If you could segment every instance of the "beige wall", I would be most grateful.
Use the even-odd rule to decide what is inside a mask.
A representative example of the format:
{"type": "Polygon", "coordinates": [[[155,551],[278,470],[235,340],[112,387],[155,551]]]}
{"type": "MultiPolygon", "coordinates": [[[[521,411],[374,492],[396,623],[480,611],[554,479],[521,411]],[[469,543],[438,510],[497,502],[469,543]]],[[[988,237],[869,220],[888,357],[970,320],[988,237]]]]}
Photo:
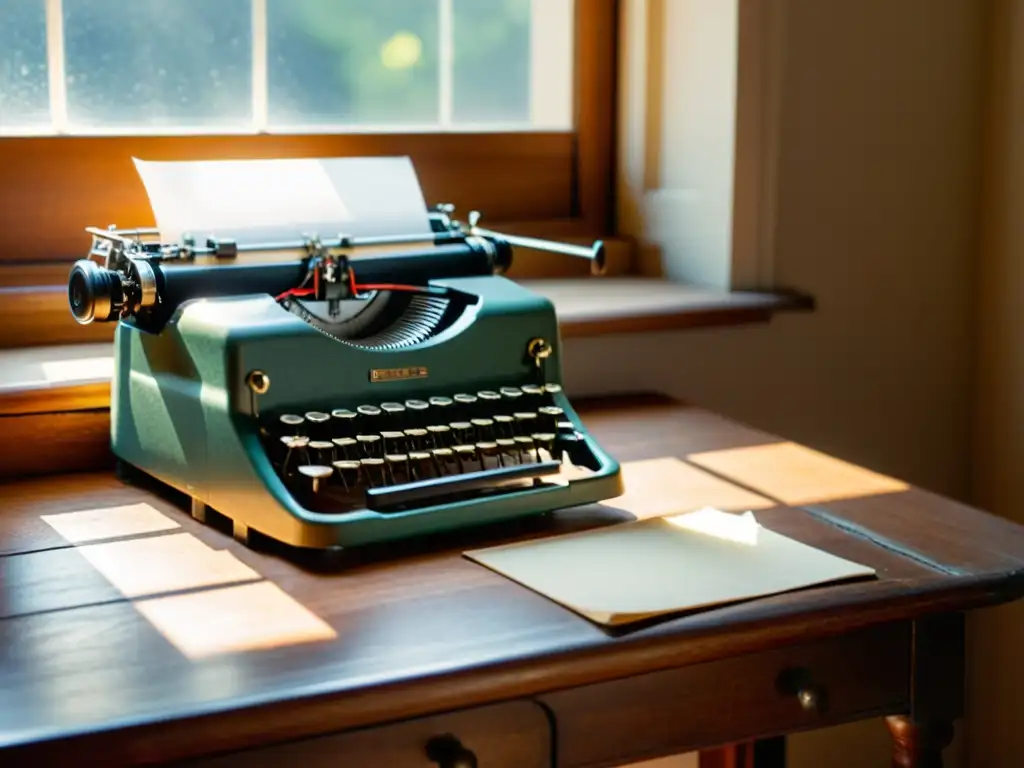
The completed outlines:
{"type": "MultiPolygon", "coordinates": [[[[573,341],[567,348],[567,381],[574,392],[658,388],[815,447],[945,493],[963,497],[969,486],[972,381],[973,267],[976,255],[986,14],[983,0],[789,0],[785,4],[785,56],[778,119],[777,166],[774,176],[737,167],[736,178],[775,179],[763,195],[772,199],[771,268],[778,283],[811,291],[820,305],[814,315],[781,317],[764,327],[573,341]]],[[[884,726],[877,722],[793,738],[791,752],[793,767],[886,765],[888,744],[884,726]]],[[[676,140],[663,115],[670,115],[690,147],[703,119],[711,125],[723,112],[685,103],[688,78],[711,76],[670,70],[674,60],[691,67],[695,57],[675,55],[648,98],[669,102],[653,110],[663,130],[624,130],[633,143],[653,134],[665,146],[676,140]]],[[[656,175],[658,197],[694,201],[723,188],[691,171],[656,175]]],[[[691,234],[658,230],[654,237],[669,261],[695,245],[691,234]]],[[[1024,364],[1016,367],[1015,398],[1005,391],[1007,403],[1024,407],[1024,364]]],[[[651,159],[648,149],[631,144],[623,148],[624,163],[651,159]]],[[[690,153],[658,152],[659,162],[686,162],[690,153]]],[[[626,199],[622,205],[636,217],[644,202],[626,199]]],[[[665,42],[687,33],[664,24],[665,42]]],[[[679,9],[700,10],[701,0],[684,0],[679,9]]],[[[1003,329],[998,341],[1006,348],[1016,340],[1003,329]]],[[[1024,483],[1006,501],[1024,501],[1024,483]]],[[[708,150],[717,164],[723,146],[708,150]]],[[[1014,223],[1016,239],[1024,236],[1024,225],[1014,223]]],[[[640,1],[625,0],[625,15],[640,1]]],[[[738,80],[718,69],[723,83],[738,80]]],[[[733,232],[734,243],[753,239],[733,232]]],[[[705,141],[715,141],[715,132],[704,131],[705,141]]],[[[1014,243],[1005,242],[1007,262],[1014,243]]],[[[1024,442],[1024,426],[1014,437],[1024,442]]]]}

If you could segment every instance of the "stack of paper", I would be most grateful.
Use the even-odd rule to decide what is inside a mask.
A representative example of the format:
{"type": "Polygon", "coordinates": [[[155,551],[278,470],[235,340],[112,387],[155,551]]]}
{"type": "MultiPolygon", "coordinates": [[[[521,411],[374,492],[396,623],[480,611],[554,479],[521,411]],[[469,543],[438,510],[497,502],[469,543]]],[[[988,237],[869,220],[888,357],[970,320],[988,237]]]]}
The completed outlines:
{"type": "Polygon", "coordinates": [[[724,604],[827,583],[875,575],[873,569],[835,556],[761,527],[750,511],[741,516],[708,508],[685,514],[648,519],[580,533],[468,552],[465,556],[602,625],[622,625],[664,615],[724,604]]]}

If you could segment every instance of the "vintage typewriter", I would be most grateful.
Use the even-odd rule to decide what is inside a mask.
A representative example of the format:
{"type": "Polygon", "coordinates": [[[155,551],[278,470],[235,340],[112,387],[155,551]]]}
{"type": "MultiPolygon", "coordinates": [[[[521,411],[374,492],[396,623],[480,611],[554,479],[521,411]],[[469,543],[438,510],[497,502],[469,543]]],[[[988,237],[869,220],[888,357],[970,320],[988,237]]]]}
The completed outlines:
{"type": "Polygon", "coordinates": [[[358,239],[346,237],[244,245],[228,240],[161,242],[155,230],[87,229],[93,238],[89,257],[75,263],[69,277],[69,307],[79,323],[116,322],[111,447],[121,466],[166,484],[192,498],[192,515],[205,521],[209,509],[230,520],[236,538],[253,546],[256,534],[296,547],[327,549],[355,547],[518,518],[614,497],[621,493],[620,466],[589,436],[561,387],[559,331],[553,304],[503,276],[517,246],[589,259],[597,272],[603,268],[604,246],[585,247],[502,235],[482,228],[475,212],[462,224],[448,205],[429,211],[430,232],[358,239]]]}

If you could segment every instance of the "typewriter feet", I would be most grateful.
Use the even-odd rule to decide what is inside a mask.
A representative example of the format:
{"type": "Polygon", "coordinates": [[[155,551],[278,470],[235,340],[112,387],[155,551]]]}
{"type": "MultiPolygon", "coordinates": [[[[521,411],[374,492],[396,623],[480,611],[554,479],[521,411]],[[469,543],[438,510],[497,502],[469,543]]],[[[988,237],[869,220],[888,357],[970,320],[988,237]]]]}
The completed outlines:
{"type": "Polygon", "coordinates": [[[206,504],[194,498],[191,501],[191,515],[197,522],[205,523],[207,519],[207,508],[206,504]]]}

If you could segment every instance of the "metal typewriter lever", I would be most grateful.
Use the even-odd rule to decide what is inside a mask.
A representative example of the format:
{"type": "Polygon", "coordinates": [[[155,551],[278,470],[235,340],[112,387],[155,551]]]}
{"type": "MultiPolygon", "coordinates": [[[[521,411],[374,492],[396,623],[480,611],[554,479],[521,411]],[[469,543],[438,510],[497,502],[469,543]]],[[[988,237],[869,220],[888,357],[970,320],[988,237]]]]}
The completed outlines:
{"type": "Polygon", "coordinates": [[[478,226],[482,215],[477,211],[471,211],[468,217],[468,234],[474,236],[498,238],[515,247],[527,248],[587,259],[591,261],[591,270],[593,275],[600,275],[605,272],[606,262],[605,245],[600,239],[591,246],[580,246],[535,238],[499,233],[478,226]]]}
{"type": "Polygon", "coordinates": [[[366,489],[366,508],[376,511],[383,511],[387,509],[425,501],[435,498],[442,498],[469,491],[492,488],[511,481],[534,479],[560,473],[561,463],[557,461],[548,461],[474,472],[379,488],[366,489]]]}

